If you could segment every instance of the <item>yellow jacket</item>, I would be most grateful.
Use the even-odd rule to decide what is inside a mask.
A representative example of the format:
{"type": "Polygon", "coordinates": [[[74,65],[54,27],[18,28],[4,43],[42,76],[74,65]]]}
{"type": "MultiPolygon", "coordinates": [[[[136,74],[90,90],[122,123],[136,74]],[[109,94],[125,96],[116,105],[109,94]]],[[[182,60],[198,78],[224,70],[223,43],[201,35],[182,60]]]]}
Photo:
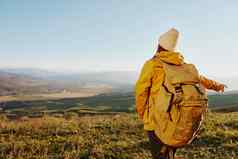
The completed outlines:
{"type": "MultiPolygon", "coordinates": [[[[162,65],[156,58],[158,58],[164,62],[176,65],[180,65],[184,63],[184,59],[182,55],[180,53],[176,52],[163,51],[159,53],[156,53],[154,57],[150,60],[146,61],[143,67],[139,78],[137,82],[136,83],[135,90],[136,108],[139,115],[143,120],[144,124],[144,129],[147,130],[154,130],[154,127],[151,112],[153,112],[154,106],[152,101],[156,94],[159,90],[162,84],[164,77],[164,73],[162,65]]],[[[205,77],[200,75],[200,80],[203,86],[208,89],[212,89],[218,91],[221,89],[221,85],[218,83],[205,77]]]]}

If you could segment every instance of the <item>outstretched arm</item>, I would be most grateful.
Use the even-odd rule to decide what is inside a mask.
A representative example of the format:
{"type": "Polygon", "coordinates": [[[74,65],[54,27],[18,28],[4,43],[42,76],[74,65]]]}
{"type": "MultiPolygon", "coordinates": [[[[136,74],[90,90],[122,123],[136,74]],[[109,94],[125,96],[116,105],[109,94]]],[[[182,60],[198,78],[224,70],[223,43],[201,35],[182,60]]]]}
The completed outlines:
{"type": "Polygon", "coordinates": [[[207,78],[201,75],[200,76],[200,81],[203,86],[208,89],[214,90],[218,92],[220,92],[218,91],[224,92],[224,88],[226,87],[225,85],[217,82],[213,80],[207,78]]]}
{"type": "Polygon", "coordinates": [[[144,65],[140,74],[138,81],[136,82],[135,91],[135,95],[136,109],[141,119],[142,117],[143,119],[144,112],[146,107],[148,103],[149,96],[151,84],[151,81],[153,73],[153,67],[151,61],[147,61],[144,65]]]}

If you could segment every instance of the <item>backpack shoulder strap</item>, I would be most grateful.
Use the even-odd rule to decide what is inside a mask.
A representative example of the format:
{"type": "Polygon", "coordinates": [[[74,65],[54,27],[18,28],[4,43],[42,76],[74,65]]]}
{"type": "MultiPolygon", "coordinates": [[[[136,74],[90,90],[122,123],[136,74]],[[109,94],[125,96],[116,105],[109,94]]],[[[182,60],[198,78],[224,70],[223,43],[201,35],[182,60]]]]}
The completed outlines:
{"type": "Polygon", "coordinates": [[[155,56],[151,59],[160,63],[161,63],[162,66],[164,62],[158,57],[155,56]]]}

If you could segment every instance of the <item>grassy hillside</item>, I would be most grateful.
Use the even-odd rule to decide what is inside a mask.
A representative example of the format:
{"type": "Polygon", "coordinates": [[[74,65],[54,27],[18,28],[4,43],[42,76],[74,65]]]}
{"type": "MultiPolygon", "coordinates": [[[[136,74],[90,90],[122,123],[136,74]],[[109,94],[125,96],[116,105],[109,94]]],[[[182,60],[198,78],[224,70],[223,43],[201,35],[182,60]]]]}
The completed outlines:
{"type": "MultiPolygon", "coordinates": [[[[63,114],[68,112],[81,113],[87,111],[87,113],[92,112],[90,113],[103,112],[135,112],[135,105],[134,101],[135,101],[133,93],[120,93],[122,94],[115,93],[111,93],[107,94],[81,98],[57,99],[42,99],[11,101],[0,104],[0,109],[2,108],[5,112],[14,115],[38,115],[48,113],[52,114],[53,113],[59,113],[63,114]]],[[[238,111],[238,94],[231,94],[229,95],[213,95],[209,96],[209,108],[213,111],[218,111],[227,112],[238,111]]],[[[24,99],[23,97],[20,99],[24,99]]]]}
{"type": "Polygon", "coordinates": [[[217,95],[210,95],[209,98],[209,103],[210,107],[214,109],[214,110],[218,110],[219,112],[219,110],[224,112],[227,109],[235,111],[238,111],[238,94],[236,93],[237,94],[233,94],[217,95]]]}
{"type": "MultiPolygon", "coordinates": [[[[116,115],[102,115],[78,117],[75,113],[64,117],[56,117],[46,116],[39,118],[30,119],[25,117],[17,121],[9,121],[2,114],[0,121],[0,158],[4,159],[7,158],[22,159],[37,158],[46,159],[50,158],[59,159],[61,158],[70,159],[78,158],[83,159],[102,159],[106,158],[123,159],[149,159],[150,157],[148,141],[144,132],[142,123],[135,114],[120,113],[116,115]]],[[[204,124],[201,132],[198,137],[198,139],[191,144],[178,151],[178,155],[183,155],[187,159],[237,159],[238,153],[238,113],[209,113],[204,124]]]]}
{"type": "MultiPolygon", "coordinates": [[[[133,112],[135,111],[134,104],[134,97],[132,93],[125,93],[121,94],[115,93],[90,97],[66,99],[42,99],[11,101],[0,104],[0,128],[0,159],[10,158],[15,159],[24,159],[37,158],[46,159],[50,158],[55,159],[59,159],[63,158],[68,159],[111,159],[147,159],[151,158],[149,151],[149,144],[141,122],[133,112]]],[[[238,112],[228,113],[215,113],[213,112],[208,114],[198,139],[191,144],[182,149],[178,149],[178,154],[185,156],[186,159],[202,159],[206,158],[213,159],[238,159],[238,112]]],[[[212,110],[229,112],[237,111],[238,95],[230,94],[232,95],[214,95],[209,97],[212,110]]]]}
{"type": "Polygon", "coordinates": [[[120,94],[100,95],[91,97],[77,98],[67,99],[45,100],[12,101],[7,102],[1,105],[0,105],[5,113],[18,116],[26,115],[30,116],[46,114],[64,114],[70,112],[79,113],[79,114],[87,112],[87,113],[108,112],[133,112],[135,111],[134,104],[134,95],[133,97],[130,93],[126,94],[120,94]]]}

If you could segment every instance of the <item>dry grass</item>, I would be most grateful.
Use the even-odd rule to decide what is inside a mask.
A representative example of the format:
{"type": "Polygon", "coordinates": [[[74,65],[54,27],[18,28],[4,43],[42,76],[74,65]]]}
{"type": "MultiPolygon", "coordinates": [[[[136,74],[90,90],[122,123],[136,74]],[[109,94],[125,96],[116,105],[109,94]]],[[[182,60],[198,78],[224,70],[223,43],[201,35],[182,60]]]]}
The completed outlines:
{"type": "MultiPolygon", "coordinates": [[[[24,159],[37,158],[41,159],[54,158],[58,159],[62,158],[69,159],[79,158],[84,159],[96,159],[113,158],[124,159],[128,158],[139,159],[147,159],[151,158],[149,151],[149,145],[145,134],[143,130],[143,126],[135,114],[130,114],[122,113],[117,115],[103,115],[79,117],[75,116],[65,118],[61,117],[55,117],[47,116],[40,118],[31,119],[26,117],[16,121],[10,121],[3,116],[0,119],[0,158],[24,159]]],[[[237,146],[238,148],[238,113],[220,114],[222,113],[211,113],[208,117],[198,138],[193,144],[179,150],[178,154],[182,154],[188,159],[202,159],[206,158],[217,159],[237,159],[238,153],[237,146]]]]}

